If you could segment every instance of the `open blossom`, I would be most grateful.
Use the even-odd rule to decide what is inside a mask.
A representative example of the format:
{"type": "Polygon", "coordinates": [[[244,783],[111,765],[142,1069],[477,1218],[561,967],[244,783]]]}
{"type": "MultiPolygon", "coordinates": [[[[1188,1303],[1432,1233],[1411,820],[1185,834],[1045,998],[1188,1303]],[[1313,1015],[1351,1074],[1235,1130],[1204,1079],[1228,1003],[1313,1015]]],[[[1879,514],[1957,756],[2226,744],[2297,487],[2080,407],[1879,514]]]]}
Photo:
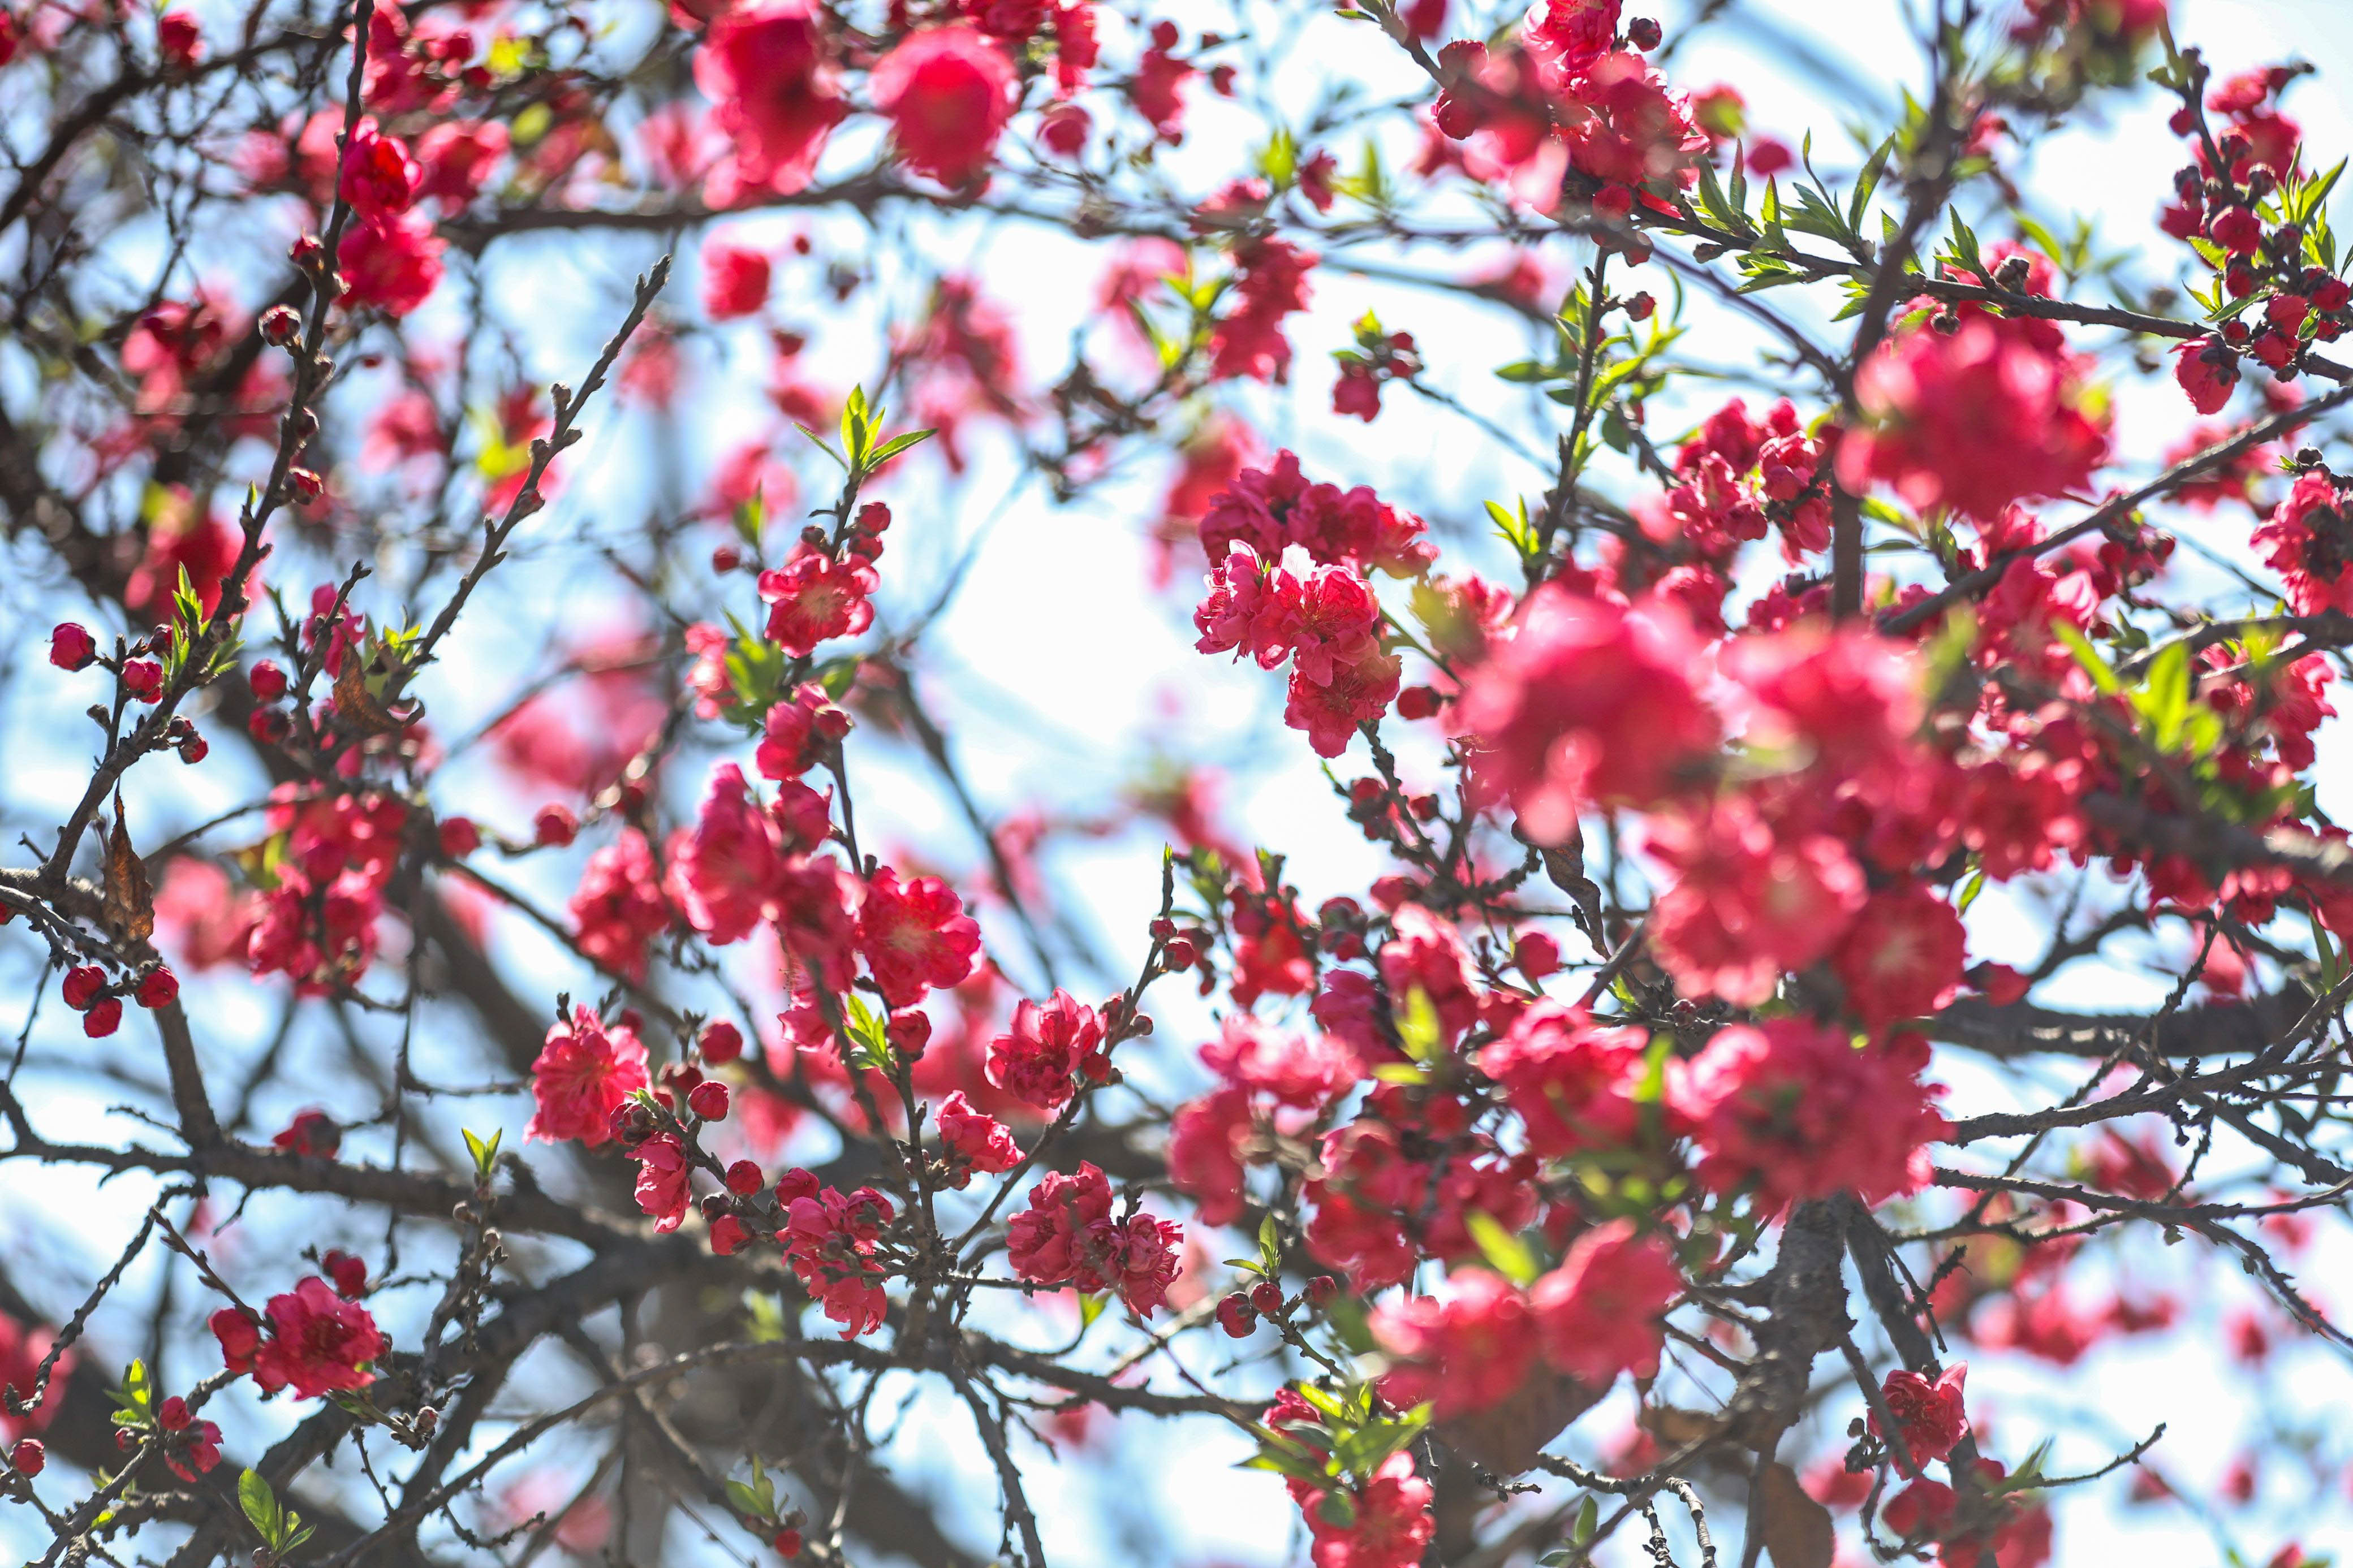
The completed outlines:
{"type": "Polygon", "coordinates": [[[780,569],[762,573],[757,583],[761,598],[771,605],[765,634],[789,657],[805,657],[825,641],[862,633],[872,622],[874,611],[869,598],[880,584],[874,570],[856,555],[841,561],[802,544],[780,569]]]}
{"type": "Polygon", "coordinates": [[[1901,1019],[1926,1016],[1939,1009],[1958,992],[1967,965],[1966,931],[1954,907],[1923,886],[1908,885],[1875,892],[1863,906],[1841,943],[1831,954],[1831,967],[1845,987],[1849,1010],[1868,1027],[1880,1027],[1901,1019]]]}
{"type": "Polygon", "coordinates": [[[803,682],[785,700],[773,705],[766,715],[762,738],[755,751],[755,767],[762,777],[776,781],[797,780],[821,763],[832,746],[849,731],[849,716],[815,682],[803,682]]]}
{"type": "Polygon", "coordinates": [[[2299,615],[2353,610],[2353,575],[2346,570],[2353,562],[2353,521],[2348,521],[2344,496],[2328,470],[2315,467],[2300,471],[2288,493],[2252,536],[2252,543],[2279,576],[2290,608],[2299,615]]]}
{"type": "Polygon", "coordinates": [[[894,869],[884,866],[870,880],[858,915],[858,942],[886,1003],[894,1009],[915,1005],[934,988],[949,989],[968,978],[980,946],[979,925],[964,911],[962,902],[940,878],[919,876],[902,885],[894,869]]]}
{"type": "Polygon", "coordinates": [[[1971,315],[1949,336],[1924,326],[1902,332],[1882,345],[1857,373],[1855,395],[1869,423],[1842,441],[1837,461],[1841,482],[1854,491],[1883,479],[1914,508],[1948,507],[1979,519],[1990,519],[2013,501],[2082,489],[2106,455],[2106,434],[2092,418],[2083,397],[2084,369],[2075,356],[2028,330],[2031,323],[1971,315]]]}
{"type": "Polygon", "coordinates": [[[1198,527],[1201,545],[1212,563],[1222,563],[1234,546],[1248,545],[1261,563],[1280,563],[1289,546],[1297,545],[1318,565],[1347,564],[1399,577],[1415,575],[1437,558],[1421,520],[1388,507],[1366,486],[1344,490],[1333,483],[1307,481],[1296,454],[1284,449],[1268,468],[1243,468],[1208,502],[1198,527]]]}
{"type": "Polygon", "coordinates": [[[1111,1218],[1112,1198],[1108,1182],[1098,1167],[1083,1162],[1076,1174],[1050,1173],[1032,1191],[1029,1207],[1013,1215],[1008,1226],[1008,1256],[1017,1276],[1044,1285],[1069,1284],[1084,1293],[1111,1289],[1134,1311],[1142,1316],[1165,1304],[1166,1289],[1176,1278],[1181,1226],[1141,1212],[1121,1221],[1111,1218]]]}
{"type": "Polygon", "coordinates": [[[755,249],[722,242],[707,244],[702,252],[704,277],[702,299],[706,314],[715,321],[729,320],[754,314],[765,305],[771,285],[771,262],[766,255],[755,249]]]}
{"type": "Polygon", "coordinates": [[[682,1224],[691,1196],[690,1181],[692,1168],[680,1142],[667,1133],[645,1140],[628,1152],[640,1163],[633,1193],[641,1210],[655,1218],[655,1230],[660,1234],[674,1231],[682,1224]]]}
{"type": "Polygon", "coordinates": [[[395,317],[406,316],[421,308],[438,287],[445,270],[442,258],[446,246],[424,214],[413,209],[378,223],[352,226],[343,236],[338,252],[341,272],[349,287],[344,300],[354,307],[375,307],[395,317]]]}
{"type": "Polygon", "coordinates": [[[569,905],[582,952],[605,966],[632,977],[643,976],[648,945],[669,930],[672,915],[659,884],[650,847],[637,827],[626,827],[613,844],[599,848],[590,858],[569,905]]]}
{"type": "MultiPolygon", "coordinates": [[[[1959,1362],[1943,1371],[1934,1383],[1915,1371],[1894,1369],[1887,1374],[1883,1389],[1883,1402],[1899,1425],[1904,1444],[1915,1464],[1923,1465],[1946,1458],[1968,1430],[1963,1391],[1968,1363],[1959,1362]]],[[[1872,1431],[1881,1431],[1877,1415],[1869,1416],[1872,1431]]]]}
{"type": "Polygon", "coordinates": [[[1638,1098],[1650,1040],[1642,1028],[1596,1028],[1583,1009],[1547,1000],[1525,1009],[1504,1037],[1480,1052],[1479,1068],[1496,1083],[1525,1127],[1530,1149],[1550,1158],[1583,1150],[1620,1148],[1632,1140],[1641,1121],[1638,1098]]]}
{"type": "Polygon", "coordinates": [[[895,144],[902,159],[911,167],[952,187],[965,185],[988,167],[997,139],[1011,113],[1017,80],[1013,65],[1003,50],[976,29],[953,25],[921,31],[905,39],[874,65],[870,80],[875,102],[892,120],[895,144]]]}
{"type": "Polygon", "coordinates": [[[1200,1047],[1200,1060],[1225,1081],[1282,1104],[1307,1110],[1323,1106],[1358,1081],[1362,1071],[1350,1048],[1330,1036],[1311,1032],[1303,1037],[1281,1033],[1248,1014],[1236,1012],[1225,1016],[1219,1037],[1200,1047]]]}
{"type": "Polygon", "coordinates": [[[1286,1483],[1310,1528],[1314,1568],[1412,1568],[1422,1562],[1437,1525],[1430,1510],[1432,1484],[1417,1474],[1411,1453],[1399,1451],[1383,1461],[1368,1482],[1349,1495],[1349,1510],[1327,1509],[1324,1491],[1296,1477],[1286,1483]]]}
{"type": "Polygon", "coordinates": [[[1636,1237],[1631,1222],[1620,1219],[1592,1228],[1577,1238],[1558,1267],[1537,1280],[1529,1291],[1529,1311],[1544,1356],[1554,1367],[1599,1389],[1606,1387],[1623,1371],[1643,1378],[1656,1374],[1664,1341],[1660,1321],[1683,1290],[1683,1279],[1664,1246],[1654,1237],[1636,1237]]]}
{"type": "Polygon", "coordinates": [[[712,120],[727,140],[729,154],[713,173],[704,194],[714,206],[724,207],[763,191],[789,195],[807,185],[831,130],[847,113],[848,104],[833,77],[830,43],[824,34],[824,13],[815,0],[760,0],[719,14],[693,58],[694,82],[716,106],[712,120]]]}
{"type": "Polygon", "coordinates": [[[950,1093],[937,1107],[936,1117],[941,1139],[952,1154],[970,1172],[998,1174],[1013,1168],[1022,1156],[1010,1131],[997,1119],[974,1109],[963,1090],[950,1093]]]}
{"type": "Polygon", "coordinates": [[[535,1109],[526,1129],[526,1138],[558,1142],[576,1140],[592,1148],[608,1141],[610,1116],[633,1094],[649,1087],[647,1049],[636,1032],[624,1023],[605,1024],[594,1008],[575,1004],[573,1019],[552,1026],[533,1068],[535,1109]]]}
{"type": "Polygon", "coordinates": [[[1312,748],[1320,757],[1340,756],[1361,725],[1378,721],[1400,690],[1402,661],[1397,655],[1380,652],[1377,643],[1367,641],[1359,655],[1348,663],[1330,666],[1331,679],[1319,683],[1311,679],[1305,668],[1294,668],[1288,687],[1284,723],[1305,733],[1312,748]]]}
{"type": "MultiPolygon", "coordinates": [[[[23,1324],[5,1313],[0,1313],[0,1389],[25,1402],[32,1403],[41,1362],[54,1346],[55,1337],[49,1331],[23,1324]]],[[[0,1400],[0,1439],[10,1442],[47,1429],[64,1405],[63,1394],[77,1357],[69,1348],[60,1353],[40,1401],[20,1415],[0,1400]]]]}
{"type": "Polygon", "coordinates": [[[1008,1223],[1007,1239],[1010,1264],[1018,1277],[1045,1284],[1060,1284],[1073,1279],[1084,1268],[1081,1241],[1090,1226],[1110,1223],[1113,1199],[1108,1180],[1096,1165],[1083,1161],[1075,1173],[1049,1173],[1032,1191],[1028,1207],[1014,1214],[1008,1223]]]}
{"type": "Polygon", "coordinates": [[[231,1371],[248,1369],[265,1394],[290,1387],[297,1398],[314,1398],[332,1391],[367,1388],[375,1376],[367,1365],[384,1353],[388,1344],[364,1305],[342,1299],[324,1279],[314,1277],[302,1280],[293,1291],[271,1298],[265,1310],[265,1322],[258,1328],[235,1308],[215,1314],[212,1325],[231,1371]]]}
{"type": "Polygon", "coordinates": [[[873,1331],[885,1320],[888,1303],[882,1286],[886,1271],[874,1254],[884,1227],[895,1217],[891,1200],[869,1186],[845,1194],[821,1184],[812,1173],[796,1168],[779,1180],[776,1190],[786,1217],[782,1239],[788,1265],[830,1320],[843,1325],[841,1338],[847,1340],[873,1331]]]}
{"type": "Polygon", "coordinates": [[[343,160],[337,192],[364,224],[377,227],[407,211],[417,198],[423,173],[402,139],[381,133],[372,121],[363,121],[353,135],[343,160]]]}
{"type": "Polygon", "coordinates": [[[1755,1006],[1773,995],[1782,973],[1805,969],[1829,953],[1866,900],[1862,873],[1842,844],[1824,834],[1777,832],[1744,798],[1733,795],[1694,815],[1669,814],[1651,820],[1645,846],[1676,877],[1653,905],[1650,940],[1660,963],[1693,994],[1714,994],[1740,1006],[1755,1006]]]}
{"type": "Polygon", "coordinates": [[[1595,806],[1653,805],[1711,753],[1719,737],[1718,721],[1694,684],[1700,667],[1700,645],[1680,616],[1661,607],[1633,609],[1548,584],[1528,596],[1512,630],[1469,675],[1454,710],[1455,726],[1476,748],[1474,776],[1483,792],[1508,797],[1525,832],[1538,844],[1557,844],[1571,836],[1580,811],[1595,806]]]}
{"type": "Polygon", "coordinates": [[[1857,1048],[1845,1032],[1791,1016],[1720,1029],[1699,1056],[1668,1076],[1667,1105],[1702,1154],[1696,1174],[1711,1191],[1729,1192],[1753,1181],[1761,1204],[1771,1209],[1848,1189],[1872,1202],[1915,1190],[1926,1176],[1926,1146],[1948,1131],[1931,1099],[1942,1091],[1919,1082],[1929,1051],[1918,1036],[1900,1035],[1883,1044],[1857,1048]]]}
{"type": "Polygon", "coordinates": [[[1166,1157],[1171,1180],[1177,1189],[1195,1200],[1201,1222],[1212,1226],[1229,1225],[1242,1213],[1245,1170],[1242,1153],[1255,1124],[1249,1092],[1230,1087],[1216,1090],[1180,1108],[1172,1119],[1166,1157]]]}
{"type": "Polygon", "coordinates": [[[1414,1296],[1383,1305],[1373,1315],[1370,1328],[1394,1368],[1380,1381],[1381,1398],[1403,1409],[1431,1402],[1435,1419],[1443,1420],[1503,1403],[1524,1380],[1535,1357],[1535,1342],[1526,1301],[1515,1286],[1485,1269],[1469,1268],[1454,1274],[1447,1300],[1414,1296]]]}
{"type": "Polygon", "coordinates": [[[1108,1065],[1102,1050],[1105,1033],[1096,1012],[1059,987],[1043,1005],[1024,998],[1017,1006],[1008,1032],[995,1037],[988,1050],[987,1071],[990,1080],[1022,1100],[1049,1111],[1057,1110],[1073,1093],[1072,1075],[1091,1066],[1108,1065]]]}
{"type": "Polygon", "coordinates": [[[781,834],[774,819],[754,802],[739,766],[730,762],[717,766],[693,828],[681,828],[670,840],[669,890],[691,925],[714,943],[723,944],[741,940],[775,910],[781,874],[781,834]]]}

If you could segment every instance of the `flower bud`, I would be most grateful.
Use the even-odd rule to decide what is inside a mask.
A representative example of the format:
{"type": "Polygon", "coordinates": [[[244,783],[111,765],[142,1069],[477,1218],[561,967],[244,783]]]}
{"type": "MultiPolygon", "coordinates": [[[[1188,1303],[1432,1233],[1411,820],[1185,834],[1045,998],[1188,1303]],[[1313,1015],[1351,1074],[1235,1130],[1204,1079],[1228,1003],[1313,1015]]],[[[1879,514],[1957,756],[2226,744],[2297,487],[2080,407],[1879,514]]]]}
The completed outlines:
{"type": "Polygon", "coordinates": [[[84,1030],[87,1037],[100,1038],[112,1035],[119,1027],[123,1009],[120,998],[107,997],[97,1003],[84,1014],[84,1030]]]}
{"type": "Polygon", "coordinates": [[[179,984],[174,972],[167,966],[160,965],[139,981],[135,994],[139,1006],[151,1009],[167,1005],[176,999],[179,993],[179,984]]]}
{"type": "Polygon", "coordinates": [[[78,965],[69,970],[61,984],[61,996],[68,1005],[77,1011],[87,1010],[103,989],[106,978],[105,972],[97,965],[78,965]]]}
{"type": "Polygon", "coordinates": [[[52,631],[49,661],[58,668],[70,671],[77,671],[89,667],[96,658],[96,641],[91,633],[79,623],[68,622],[58,625],[52,631]]]}
{"type": "Polygon", "coordinates": [[[44,1444],[37,1438],[26,1437],[18,1441],[10,1451],[10,1462],[19,1473],[28,1478],[39,1476],[46,1465],[46,1451],[44,1444]]]}
{"type": "Polygon", "coordinates": [[[1261,1279],[1250,1291],[1250,1304],[1261,1314],[1270,1318],[1277,1317],[1282,1310],[1284,1299],[1283,1291],[1279,1284],[1270,1279],[1261,1279]]]}
{"type": "Polygon", "coordinates": [[[712,1020],[704,1026],[698,1037],[698,1047],[705,1063],[712,1066],[724,1065],[739,1059],[743,1054],[744,1043],[740,1032],[733,1024],[723,1020],[712,1020]]]}
{"type": "Polygon", "coordinates": [[[570,845],[576,837],[578,826],[576,816],[567,807],[559,803],[552,803],[541,808],[533,819],[534,841],[538,845],[559,847],[570,845]]]}
{"type": "Polygon", "coordinates": [[[730,1096],[727,1085],[714,1080],[706,1080],[694,1087],[688,1096],[689,1103],[695,1114],[708,1121],[724,1121],[729,1113],[730,1096]]]}
{"type": "Polygon", "coordinates": [[[295,341],[301,330],[300,315],[290,307],[281,304],[271,307],[261,314],[259,324],[261,335],[265,342],[274,346],[284,347],[295,341]]]}

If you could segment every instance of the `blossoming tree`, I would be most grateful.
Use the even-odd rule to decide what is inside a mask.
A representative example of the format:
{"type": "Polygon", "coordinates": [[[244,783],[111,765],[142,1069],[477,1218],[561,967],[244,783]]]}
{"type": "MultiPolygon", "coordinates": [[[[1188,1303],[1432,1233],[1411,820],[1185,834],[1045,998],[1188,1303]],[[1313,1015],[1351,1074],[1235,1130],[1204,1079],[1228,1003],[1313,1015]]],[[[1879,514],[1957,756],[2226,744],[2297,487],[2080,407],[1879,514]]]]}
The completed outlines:
{"type": "MultiPolygon", "coordinates": [[[[2137,1341],[2264,1391],[2281,1357],[2349,1344],[2305,1262],[2343,1247],[2353,857],[2317,763],[2353,616],[2353,504],[2332,466],[2353,297],[2327,216],[2339,171],[2284,107],[2301,68],[2212,67],[2155,0],[1931,0],[1887,122],[1789,142],[1683,64],[1741,8],[1378,0],[1120,10],[1094,0],[254,0],[166,9],[28,0],[0,9],[0,509],[9,545],[0,1168],[16,1231],[0,1266],[0,1532],[38,1562],[492,1563],[1201,1561],[1200,1526],[1103,1535],[1068,1479],[1117,1435],[1123,1509],[1264,1521],[1250,1554],[1336,1567],[2102,1561],[2117,1510],[2195,1510],[2232,1546],[2297,1568],[2348,1459],[2341,1423],[2211,1474],[2165,1435],[1987,1390],[2137,1341]],[[991,651],[941,629],[1004,559],[1023,619],[1187,617],[1191,679],[1270,721],[1248,743],[1309,787],[1222,808],[1211,729],[1176,707],[1148,773],[1096,798],[1019,788],[968,685],[991,651]],[[2145,245],[2057,216],[2026,174],[2028,142],[2152,100],[2176,140],[2145,245]],[[1090,576],[1039,531],[1052,504],[1095,506],[1148,544],[1146,580],[1090,576]],[[1495,372],[1420,311],[1535,342],[1495,372]],[[1321,363],[1317,290],[1377,292],[1321,363]],[[1352,472],[1343,427],[1411,449],[1352,472]],[[1073,323],[1044,371],[1026,312],[1073,323]]],[[[1004,725],[1044,761],[1103,715],[1059,711],[1004,725]]]]}

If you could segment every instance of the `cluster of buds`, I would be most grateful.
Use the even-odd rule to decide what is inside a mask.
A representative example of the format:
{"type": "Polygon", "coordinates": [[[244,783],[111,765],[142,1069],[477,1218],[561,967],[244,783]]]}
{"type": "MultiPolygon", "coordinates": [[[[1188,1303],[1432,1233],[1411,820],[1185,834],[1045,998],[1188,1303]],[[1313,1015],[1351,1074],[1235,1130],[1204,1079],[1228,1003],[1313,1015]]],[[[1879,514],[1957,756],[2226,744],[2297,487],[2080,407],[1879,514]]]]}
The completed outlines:
{"type": "Polygon", "coordinates": [[[1303,1305],[1323,1308],[1339,1292],[1337,1279],[1328,1275],[1316,1275],[1308,1281],[1303,1293],[1287,1299],[1279,1282],[1262,1278],[1247,1291],[1237,1290],[1221,1299],[1216,1310],[1216,1319],[1221,1330],[1231,1338],[1241,1339],[1253,1332],[1261,1318],[1285,1324],[1291,1312],[1303,1305]]]}
{"type": "Polygon", "coordinates": [[[1441,804],[1434,793],[1409,795],[1393,790],[1379,778],[1366,776],[1354,780],[1347,789],[1347,816],[1371,842],[1409,842],[1414,836],[1407,819],[1424,824],[1437,818],[1441,804]]]}
{"type": "MultiPolygon", "coordinates": [[[[111,984],[106,971],[97,964],[83,964],[69,969],[61,984],[61,996],[69,1006],[83,1015],[85,1034],[92,1038],[111,1036],[119,1026],[122,1015],[123,988],[111,984]]],[[[141,1007],[151,1009],[165,1006],[175,1000],[180,989],[175,974],[168,966],[158,963],[139,975],[128,989],[141,1007]]]]}
{"type": "Polygon", "coordinates": [[[2252,357],[2283,381],[2294,379],[2311,343],[2336,340],[2353,325],[2353,287],[2307,256],[2306,229],[2281,211],[2270,221],[2263,211],[2294,171],[2276,167],[2265,159],[2295,160],[2295,147],[2279,147],[2270,128],[2279,122],[2264,107],[2297,73],[2285,67],[2233,79],[2218,91],[2210,106],[2243,118],[2242,126],[2210,139],[2196,97],[2207,77],[2193,50],[2183,57],[2192,64],[2185,102],[2169,121],[2176,133],[2199,139],[2198,158],[2173,174],[2175,202],[2161,213],[2159,225],[2168,235],[2202,244],[2231,301],[2264,296],[2259,316],[2248,310],[2226,322],[2197,351],[2217,382],[2234,380],[2239,354],[2252,357]]]}
{"type": "Polygon", "coordinates": [[[1388,380],[1411,381],[1423,368],[1411,333],[1385,331],[1377,317],[1369,310],[1354,323],[1356,349],[1334,352],[1340,374],[1332,395],[1335,414],[1357,416],[1369,423],[1380,413],[1380,386],[1388,380]]]}
{"type": "MultiPolygon", "coordinates": [[[[126,646],[113,658],[101,658],[94,634],[78,622],[62,622],[52,628],[48,661],[62,671],[78,672],[97,664],[115,673],[124,692],[142,704],[154,704],[162,699],[164,675],[163,659],[169,655],[175,636],[170,626],[156,626],[143,640],[126,646]]],[[[192,721],[176,714],[165,727],[165,743],[176,751],[185,764],[202,761],[210,749],[192,721]]],[[[111,719],[105,707],[94,704],[90,710],[94,721],[106,725],[111,719]]]]}

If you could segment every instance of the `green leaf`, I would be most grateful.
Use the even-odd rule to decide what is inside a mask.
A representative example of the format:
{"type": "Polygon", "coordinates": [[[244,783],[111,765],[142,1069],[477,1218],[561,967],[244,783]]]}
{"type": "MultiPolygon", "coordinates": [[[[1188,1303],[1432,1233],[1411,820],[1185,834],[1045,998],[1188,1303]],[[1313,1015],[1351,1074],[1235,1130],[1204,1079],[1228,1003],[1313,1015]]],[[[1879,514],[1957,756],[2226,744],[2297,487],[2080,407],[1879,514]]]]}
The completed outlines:
{"type": "Polygon", "coordinates": [[[751,1486],[740,1480],[731,1479],[725,1481],[725,1491],[731,1504],[741,1516],[765,1521],[766,1516],[761,1508],[758,1497],[751,1486]]]}
{"type": "Polygon", "coordinates": [[[1535,1281],[1543,1269],[1534,1252],[1519,1236],[1508,1230],[1485,1211],[1472,1209],[1465,1214],[1466,1225],[1489,1266],[1514,1283],[1525,1287],[1535,1281]]]}
{"type": "Polygon", "coordinates": [[[2064,645],[2091,677],[2097,689],[2105,694],[2116,694],[2125,689],[2121,679],[2084,633],[2068,622],[2055,619],[2050,625],[2054,637],[2064,645]]]}
{"type": "Polygon", "coordinates": [[[1426,991],[1417,985],[1409,990],[1403,1015],[1395,1020],[1402,1048],[1412,1060],[1428,1066],[1442,1054],[1441,1030],[1436,1009],[1426,991]]]}
{"type": "Polygon", "coordinates": [[[1111,1298],[1108,1290],[1082,1294],[1080,1300],[1082,1331],[1092,1324],[1103,1312],[1111,1298]]]}
{"type": "Polygon", "coordinates": [[[891,1071],[892,1055],[888,1040],[886,1021],[854,993],[843,996],[845,1028],[853,1044],[848,1061],[852,1069],[891,1071]]]}
{"type": "Polygon", "coordinates": [[[1859,231],[1863,214],[1881,180],[1895,143],[1895,137],[1892,132],[1872,154],[1859,173],[1848,205],[1848,223],[1851,229],[1859,231]]]}
{"type": "Polygon", "coordinates": [[[242,1471],[237,1485],[237,1495],[242,1511],[266,1546],[275,1552],[285,1531],[285,1514],[269,1482],[249,1467],[242,1471]]]}
{"type": "Polygon", "coordinates": [[[865,466],[869,471],[878,468],[889,459],[933,437],[936,432],[931,428],[902,434],[889,440],[874,452],[865,466]]]}
{"type": "Polygon", "coordinates": [[[1576,1545],[1583,1546],[1590,1542],[1598,1533],[1599,1524],[1598,1499],[1588,1494],[1581,1504],[1572,1530],[1571,1540],[1576,1545]]]}
{"type": "Polygon", "coordinates": [[[1963,883],[1957,903],[1957,911],[1965,914],[1983,890],[1987,881],[1987,875],[1983,867],[1979,866],[1973,868],[1963,883]]]}
{"type": "Polygon", "coordinates": [[[502,1130],[494,1130],[486,1142],[470,1130],[461,1129],[466,1144],[474,1162],[478,1184],[486,1184],[491,1180],[502,1136],[502,1130]]]}
{"type": "Polygon", "coordinates": [[[1269,1279],[1279,1275],[1281,1264],[1280,1233],[1275,1215],[1271,1212],[1262,1218],[1258,1234],[1261,1272],[1269,1279]]]}

